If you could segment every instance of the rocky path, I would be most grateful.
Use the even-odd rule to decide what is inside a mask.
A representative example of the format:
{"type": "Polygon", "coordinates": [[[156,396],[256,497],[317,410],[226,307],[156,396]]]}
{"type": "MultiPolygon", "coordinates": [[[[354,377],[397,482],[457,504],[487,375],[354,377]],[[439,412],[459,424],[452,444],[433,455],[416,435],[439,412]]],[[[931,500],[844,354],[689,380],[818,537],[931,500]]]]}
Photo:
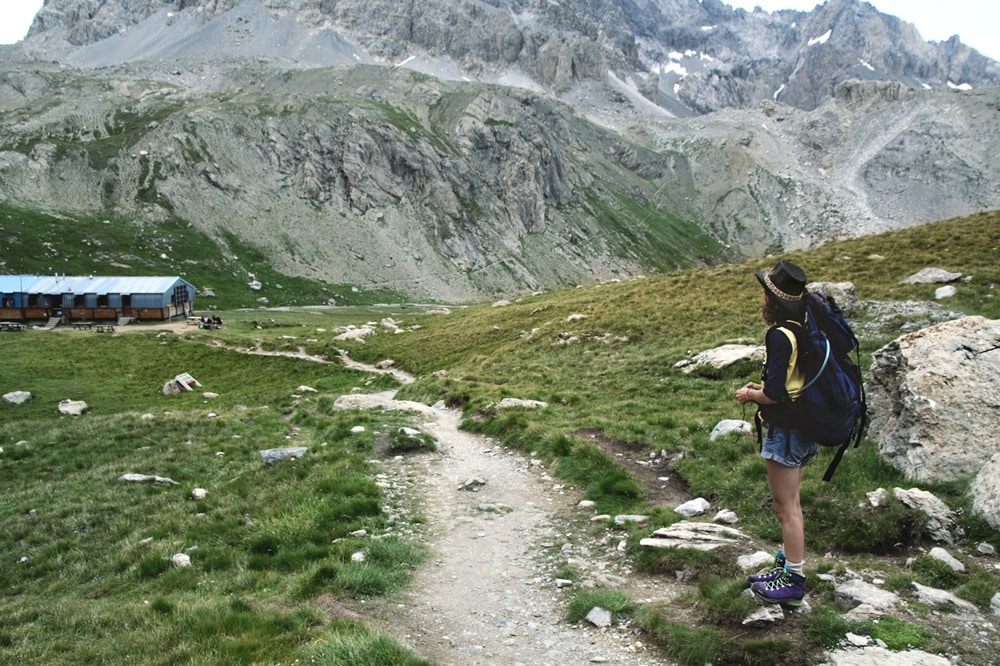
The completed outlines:
{"type": "Polygon", "coordinates": [[[506,452],[488,439],[458,430],[460,413],[443,408],[393,400],[391,392],[365,396],[344,396],[342,406],[411,409],[422,413],[420,427],[438,439],[439,453],[387,461],[387,473],[395,485],[409,485],[425,522],[422,533],[432,554],[402,598],[386,601],[375,622],[422,658],[439,665],[530,666],[605,663],[635,666],[667,663],[638,639],[627,625],[599,629],[587,623],[571,624],[564,620],[565,600],[573,588],[557,589],[553,568],[568,561],[591,574],[613,576],[621,568],[616,538],[594,537],[588,519],[577,507],[580,491],[568,491],[546,473],[540,462],[506,452]]]}

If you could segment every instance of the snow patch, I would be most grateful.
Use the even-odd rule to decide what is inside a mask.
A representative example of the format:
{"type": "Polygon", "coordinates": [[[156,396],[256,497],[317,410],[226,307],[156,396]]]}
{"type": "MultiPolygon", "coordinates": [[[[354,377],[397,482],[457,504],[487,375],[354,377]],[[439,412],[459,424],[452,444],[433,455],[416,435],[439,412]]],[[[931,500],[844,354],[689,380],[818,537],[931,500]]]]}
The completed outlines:
{"type": "Polygon", "coordinates": [[[774,92],[773,97],[773,99],[777,101],[781,93],[782,93],[786,86],[787,85],[783,84],[774,92]]]}
{"type": "Polygon", "coordinates": [[[832,29],[825,31],[825,33],[819,37],[808,40],[808,47],[816,44],[825,44],[829,39],[832,33],[832,29]]]}
{"type": "Polygon", "coordinates": [[[947,83],[948,87],[955,90],[968,91],[973,89],[972,85],[968,83],[956,84],[949,80],[947,83]]]}
{"type": "Polygon", "coordinates": [[[859,63],[863,66],[871,71],[875,72],[875,69],[871,64],[866,61],[862,59],[859,59],[859,63]]]}

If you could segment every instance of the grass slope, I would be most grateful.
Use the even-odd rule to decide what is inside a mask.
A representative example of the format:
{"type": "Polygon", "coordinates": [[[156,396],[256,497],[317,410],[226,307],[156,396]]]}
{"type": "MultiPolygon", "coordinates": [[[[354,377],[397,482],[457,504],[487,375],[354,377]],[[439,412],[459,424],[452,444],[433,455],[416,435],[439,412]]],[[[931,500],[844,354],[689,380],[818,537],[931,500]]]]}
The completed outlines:
{"type": "MultiPolygon", "coordinates": [[[[770,260],[531,296],[504,307],[477,306],[429,316],[416,307],[347,310],[237,311],[222,313],[227,327],[217,332],[191,330],[180,336],[142,330],[107,337],[72,331],[4,333],[0,391],[30,390],[35,398],[23,405],[0,404],[0,518],[7,536],[0,544],[0,663],[111,663],[417,663],[416,658],[363,625],[325,612],[328,607],[403,586],[424,553],[389,518],[373,464],[407,416],[333,411],[332,400],[343,392],[395,389],[395,381],[300,358],[238,354],[236,346],[335,359],[338,347],[348,347],[352,358],[374,362],[389,358],[418,377],[399,397],[463,406],[466,428],[499,436],[507,445],[536,452],[604,511],[649,512],[653,525],[620,528],[638,567],[672,577],[679,568],[700,574],[688,597],[673,605],[640,607],[616,595],[616,613],[633,615],[652,640],[680,663],[807,663],[850,630],[877,635],[891,646],[918,645],[975,660],[996,653],[995,639],[961,641],[933,628],[948,614],[910,602],[908,615],[862,626],[846,622],[833,600],[832,586],[815,578],[834,564],[811,570],[814,613],[776,630],[741,627],[744,607],[731,552],[712,555],[644,551],[638,539],[678,518],[669,508],[649,505],[639,482],[580,431],[597,432],[645,451],[669,451],[692,493],[738,512],[741,527],[764,547],[776,543],[781,533],[770,511],[764,469],[750,437],[709,442],[708,433],[721,418],[742,418],[732,391],[759,371],[751,366],[688,376],[673,368],[678,359],[731,340],[760,340],[759,288],[750,271],[771,266],[770,260]],[[334,327],[390,317],[407,331],[354,343],[333,341],[334,327]],[[258,450],[293,445],[309,446],[307,456],[265,467],[258,450]],[[163,397],[160,386],[185,370],[205,385],[197,392],[163,397]],[[505,396],[545,400],[546,410],[496,413],[490,407],[505,396]],[[81,418],[59,416],[55,404],[63,398],[84,399],[92,408],[81,418]],[[177,485],[117,482],[128,471],[170,477],[177,485]],[[168,558],[186,552],[195,566],[177,569],[168,558]],[[209,490],[204,500],[191,496],[195,486],[209,490]],[[351,560],[359,550],[368,553],[363,564],[351,560]],[[353,536],[360,528],[377,538],[353,536]]],[[[897,501],[876,512],[864,508],[864,493],[879,486],[914,485],[878,461],[871,444],[849,452],[830,485],[820,482],[825,460],[808,468],[802,491],[812,553],[834,552],[854,568],[880,572],[888,587],[905,595],[912,580],[948,588],[986,610],[1000,580],[986,560],[965,555],[967,574],[944,572],[921,553],[926,543],[922,519],[897,501]]],[[[1000,216],[991,213],[789,254],[815,279],[855,281],[860,299],[933,299],[933,287],[899,283],[928,264],[973,276],[948,306],[996,318],[1000,216]]],[[[984,540],[1000,548],[997,534],[971,515],[962,483],[925,485],[959,512],[962,535],[955,552],[970,553],[984,540]]],[[[872,351],[899,332],[888,330],[862,341],[866,364],[872,351]]]]}

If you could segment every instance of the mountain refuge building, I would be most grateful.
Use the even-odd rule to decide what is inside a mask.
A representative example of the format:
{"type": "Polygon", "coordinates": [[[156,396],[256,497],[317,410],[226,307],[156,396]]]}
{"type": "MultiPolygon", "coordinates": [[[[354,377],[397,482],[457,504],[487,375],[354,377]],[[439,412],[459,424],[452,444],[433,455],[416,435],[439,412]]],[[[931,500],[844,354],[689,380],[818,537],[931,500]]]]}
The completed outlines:
{"type": "Polygon", "coordinates": [[[178,276],[74,276],[0,275],[0,320],[25,322],[38,321],[50,321],[54,318],[68,322],[79,321],[117,321],[124,318],[138,320],[167,320],[177,317],[187,317],[193,310],[195,287],[178,276]]]}

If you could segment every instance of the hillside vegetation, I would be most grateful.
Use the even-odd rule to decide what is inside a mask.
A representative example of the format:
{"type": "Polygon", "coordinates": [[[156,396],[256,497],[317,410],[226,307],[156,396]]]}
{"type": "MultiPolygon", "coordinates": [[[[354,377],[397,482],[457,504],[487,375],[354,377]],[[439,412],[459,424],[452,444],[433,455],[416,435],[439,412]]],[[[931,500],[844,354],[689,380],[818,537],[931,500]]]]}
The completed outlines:
{"type": "MultiPolygon", "coordinates": [[[[378,457],[395,454],[393,432],[410,421],[406,414],[335,411],[331,403],[342,393],[399,388],[399,397],[462,406],[467,429],[494,435],[510,446],[535,453],[604,512],[650,512],[653,525],[620,529],[639,568],[672,578],[677,569],[697,571],[700,581],[682,605],[636,611],[639,625],[675,659],[684,663],[808,663],[850,630],[875,630],[849,624],[836,608],[829,583],[811,588],[814,611],[796,631],[778,634],[744,628],[733,552],[701,557],[639,549],[639,538],[677,519],[670,507],[650,504],[643,484],[596,442],[610,441],[643,455],[666,450],[692,493],[738,512],[741,528],[763,544],[776,544],[781,532],[770,512],[764,467],[751,437],[710,442],[707,434],[720,419],[744,417],[732,392],[760,371],[752,366],[686,376],[673,365],[694,353],[733,340],[760,340],[759,288],[751,272],[774,264],[771,259],[535,295],[506,304],[483,304],[434,315],[412,305],[325,309],[226,310],[223,331],[134,329],[111,336],[61,330],[4,333],[0,391],[31,390],[33,399],[22,405],[0,404],[0,519],[7,535],[0,545],[0,662],[28,664],[111,663],[417,663],[417,659],[355,618],[335,612],[341,601],[393,593],[426,555],[410,536],[422,522],[376,484],[378,457]],[[334,341],[334,328],[389,317],[406,332],[354,342],[334,341]],[[402,387],[389,376],[351,371],[338,363],[339,348],[370,364],[389,359],[418,378],[402,387]],[[309,446],[309,456],[266,467],[257,451],[292,445],[309,446]],[[163,397],[162,383],[186,370],[205,385],[195,392],[163,397]],[[503,397],[543,400],[548,409],[497,414],[491,407],[503,397]],[[64,398],[86,400],[91,409],[81,417],[60,417],[55,405],[64,398]],[[178,485],[118,482],[128,472],[167,476],[178,485]],[[196,566],[176,569],[168,558],[186,552],[196,566]],[[359,549],[368,553],[361,567],[350,562],[359,549]],[[202,500],[191,496],[195,487],[212,488],[202,500]],[[247,354],[246,350],[286,353],[288,357],[247,354]],[[702,650],[678,655],[679,642],[702,650]]],[[[864,510],[864,493],[880,486],[915,485],[879,461],[871,443],[847,454],[830,484],[820,482],[827,454],[807,470],[803,488],[810,553],[831,553],[851,567],[880,571],[890,587],[903,592],[913,580],[948,588],[987,611],[1000,580],[989,561],[965,557],[968,573],[945,576],[923,558],[925,524],[898,501],[879,513],[864,510]]],[[[1000,317],[995,287],[999,281],[1000,213],[989,213],[828,245],[786,256],[803,266],[812,280],[853,281],[862,300],[933,300],[933,286],[900,284],[919,269],[933,265],[971,277],[946,305],[964,313],[1000,317]]],[[[908,613],[880,624],[885,642],[896,649],[911,644],[980,664],[998,649],[995,637],[972,640],[942,628],[938,610],[911,604],[908,613]]],[[[923,484],[961,514],[960,554],[984,541],[1000,548],[1000,536],[971,514],[961,482],[942,487],[923,484]]],[[[900,333],[902,321],[879,329],[858,321],[865,366],[872,351],[900,333]]]]}

